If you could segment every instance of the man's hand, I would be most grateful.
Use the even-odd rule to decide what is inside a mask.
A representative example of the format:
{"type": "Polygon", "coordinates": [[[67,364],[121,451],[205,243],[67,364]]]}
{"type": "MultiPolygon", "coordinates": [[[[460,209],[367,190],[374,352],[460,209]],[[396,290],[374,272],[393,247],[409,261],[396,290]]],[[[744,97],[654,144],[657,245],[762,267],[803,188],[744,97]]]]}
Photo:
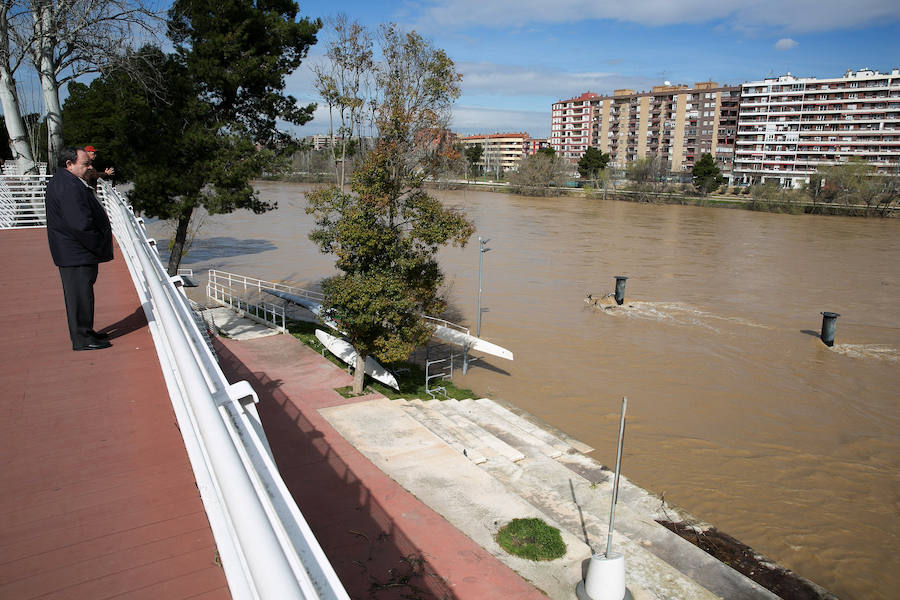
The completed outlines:
{"type": "Polygon", "coordinates": [[[109,167],[105,169],[104,174],[108,176],[112,176],[115,174],[115,170],[113,167],[109,167]]]}

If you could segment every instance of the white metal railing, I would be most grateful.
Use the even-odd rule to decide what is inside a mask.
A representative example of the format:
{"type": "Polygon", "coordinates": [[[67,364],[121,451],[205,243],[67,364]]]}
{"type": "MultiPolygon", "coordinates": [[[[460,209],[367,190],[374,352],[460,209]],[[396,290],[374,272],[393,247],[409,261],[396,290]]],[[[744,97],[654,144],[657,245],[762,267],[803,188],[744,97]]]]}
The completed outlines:
{"type": "MultiPolygon", "coordinates": [[[[18,176],[22,175],[22,169],[18,162],[11,160],[6,160],[2,166],[2,174],[8,176],[18,176]]],[[[30,170],[39,175],[43,175],[47,173],[47,162],[38,162],[33,164],[33,168],[30,170]]]]}
{"type": "Polygon", "coordinates": [[[282,283],[263,280],[217,270],[209,270],[208,287],[221,288],[228,288],[234,290],[243,290],[245,294],[251,290],[261,292],[267,288],[292,294],[318,302],[322,302],[324,298],[323,293],[282,283]]]}
{"type": "Polygon", "coordinates": [[[187,298],[175,285],[181,278],[170,278],[161,264],[155,245],[148,240],[142,223],[112,187],[101,180],[100,191],[109,212],[113,228],[144,307],[170,393],[208,515],[232,595],[236,598],[317,598],[340,599],[349,598],[278,473],[253,404],[258,398],[246,380],[230,385],[205,343],[191,314],[187,298]]]}
{"type": "MultiPolygon", "coordinates": [[[[120,251],[125,260],[145,312],[175,412],[232,596],[237,599],[311,599],[350,600],[347,594],[276,469],[255,406],[257,395],[247,381],[229,384],[198,329],[185,294],[177,286],[181,277],[169,277],[162,265],[153,241],[147,238],[143,224],[112,186],[101,180],[98,193],[107,210],[120,251]]],[[[0,190],[9,189],[11,182],[23,177],[3,176],[0,180],[0,190]]]]}
{"type": "Polygon", "coordinates": [[[263,280],[213,269],[208,272],[207,289],[207,297],[216,302],[273,327],[283,332],[287,332],[286,321],[288,316],[284,304],[277,304],[260,297],[265,290],[273,290],[288,293],[320,303],[325,299],[322,293],[282,283],[263,280]]]}
{"type": "Polygon", "coordinates": [[[470,330],[468,328],[446,320],[434,317],[428,316],[423,316],[424,320],[428,323],[434,327],[439,326],[444,326],[451,329],[461,332],[465,334],[470,334],[470,330]]]}
{"type": "Polygon", "coordinates": [[[3,175],[0,179],[0,228],[29,228],[46,226],[46,215],[44,201],[44,193],[49,176],[43,175],[21,175],[7,176],[3,175]]]}

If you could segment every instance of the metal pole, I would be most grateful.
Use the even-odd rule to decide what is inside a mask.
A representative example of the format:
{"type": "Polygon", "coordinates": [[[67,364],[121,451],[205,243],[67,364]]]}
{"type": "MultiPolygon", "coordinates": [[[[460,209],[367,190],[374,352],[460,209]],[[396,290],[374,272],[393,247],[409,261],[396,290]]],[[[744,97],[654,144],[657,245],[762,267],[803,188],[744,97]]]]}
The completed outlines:
{"type": "Polygon", "coordinates": [[[610,511],[610,517],[607,542],[606,555],[607,559],[611,556],[613,532],[614,523],[615,507],[617,501],[623,441],[625,424],[625,418],[627,403],[627,397],[623,397],[618,441],[614,483],[610,511]]]}
{"type": "Polygon", "coordinates": [[[483,254],[491,249],[485,248],[485,244],[490,241],[490,239],[478,237],[480,246],[479,253],[479,265],[478,284],[477,307],[476,337],[480,337],[480,333],[482,312],[481,306],[483,274],[483,254]]]}

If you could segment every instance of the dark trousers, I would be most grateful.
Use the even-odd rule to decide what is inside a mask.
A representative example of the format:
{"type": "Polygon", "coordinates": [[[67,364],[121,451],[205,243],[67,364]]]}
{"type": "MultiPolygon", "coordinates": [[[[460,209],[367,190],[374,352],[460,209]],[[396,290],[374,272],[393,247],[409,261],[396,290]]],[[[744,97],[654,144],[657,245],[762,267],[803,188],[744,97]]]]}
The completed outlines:
{"type": "Polygon", "coordinates": [[[67,267],[59,267],[66,308],[69,331],[73,347],[84,346],[94,341],[92,337],[94,320],[94,292],[93,287],[98,275],[98,264],[67,267]]]}

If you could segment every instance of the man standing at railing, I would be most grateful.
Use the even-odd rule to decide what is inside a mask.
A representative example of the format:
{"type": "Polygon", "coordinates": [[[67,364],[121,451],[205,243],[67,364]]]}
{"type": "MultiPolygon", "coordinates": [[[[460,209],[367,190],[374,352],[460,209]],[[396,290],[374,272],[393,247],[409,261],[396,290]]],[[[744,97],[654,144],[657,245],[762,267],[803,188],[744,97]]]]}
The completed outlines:
{"type": "Polygon", "coordinates": [[[83,148],[66,147],[60,152],[59,167],[47,185],[46,193],[47,234],[52,257],[60,272],[66,308],[69,331],[74,351],[103,349],[111,346],[106,336],[93,330],[94,313],[94,286],[98,273],[98,263],[113,260],[111,225],[105,211],[84,179],[91,165],[91,159],[83,148]]]}
{"type": "Polygon", "coordinates": [[[112,167],[108,167],[101,171],[98,170],[97,156],[98,150],[94,147],[89,145],[84,147],[85,150],[90,158],[91,164],[83,178],[93,190],[97,190],[98,181],[103,175],[106,178],[110,178],[114,176],[116,170],[112,167]]]}

